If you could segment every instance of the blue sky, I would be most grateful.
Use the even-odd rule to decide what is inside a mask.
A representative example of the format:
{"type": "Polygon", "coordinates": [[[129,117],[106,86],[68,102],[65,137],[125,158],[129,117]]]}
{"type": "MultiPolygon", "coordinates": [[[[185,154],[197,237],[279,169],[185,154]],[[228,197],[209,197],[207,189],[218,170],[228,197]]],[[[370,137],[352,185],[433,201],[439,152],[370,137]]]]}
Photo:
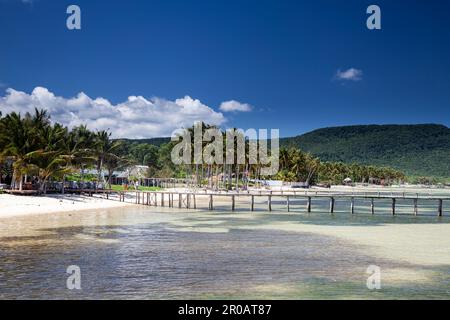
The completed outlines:
{"type": "Polygon", "coordinates": [[[226,127],[257,128],[279,128],[281,136],[292,136],[321,127],[356,124],[413,123],[440,123],[450,126],[450,2],[445,0],[423,1],[409,1],[319,0],[315,1],[257,0],[188,0],[126,1],[0,0],[0,109],[4,113],[16,109],[21,112],[32,105],[47,102],[57,121],[74,124],[84,119],[93,126],[117,129],[117,135],[140,137],[168,134],[159,127],[170,122],[170,126],[185,125],[197,116],[226,127]],[[82,14],[82,30],[71,31],[66,28],[66,7],[71,4],[79,4],[82,14]],[[382,14],[382,30],[371,31],[366,28],[366,8],[371,4],[379,4],[382,14]],[[230,112],[219,108],[223,102],[234,103],[240,111],[230,112]],[[123,112],[108,118],[108,109],[118,107],[123,112]],[[124,112],[134,112],[123,125],[124,112]],[[351,79],[337,79],[337,71],[351,79]],[[149,125],[136,125],[145,118],[149,125]],[[89,105],[89,112],[81,113],[76,107],[86,110],[89,105]],[[177,114],[179,105],[186,110],[177,114]],[[167,114],[175,115],[172,122],[167,114]]]}

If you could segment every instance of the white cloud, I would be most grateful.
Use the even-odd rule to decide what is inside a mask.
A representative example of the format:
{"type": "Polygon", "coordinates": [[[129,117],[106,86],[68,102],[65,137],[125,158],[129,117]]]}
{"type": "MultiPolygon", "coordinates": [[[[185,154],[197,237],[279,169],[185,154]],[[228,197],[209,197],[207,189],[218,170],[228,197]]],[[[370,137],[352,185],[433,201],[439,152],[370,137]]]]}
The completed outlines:
{"type": "Polygon", "coordinates": [[[226,101],[221,103],[220,108],[221,111],[226,112],[250,112],[253,108],[251,105],[239,102],[234,100],[229,100],[231,101],[226,101]]]}
{"type": "Polygon", "coordinates": [[[106,99],[100,97],[93,99],[82,92],[75,97],[67,98],[56,96],[46,88],[36,87],[31,94],[15,90],[10,88],[6,90],[6,95],[0,98],[0,110],[4,115],[13,112],[19,112],[23,114],[27,112],[34,112],[34,108],[48,110],[52,120],[63,124],[71,128],[85,123],[92,130],[103,130],[110,129],[115,138],[142,138],[168,136],[176,129],[188,127],[198,120],[213,125],[222,125],[226,120],[222,113],[217,112],[200,101],[187,96],[183,98],[172,101],[160,98],[147,99],[141,96],[131,96],[124,102],[114,105],[106,99]]]}
{"type": "Polygon", "coordinates": [[[336,79],[350,81],[358,81],[362,80],[363,73],[362,70],[361,70],[354,68],[350,68],[344,71],[338,70],[335,75],[336,79]]]}

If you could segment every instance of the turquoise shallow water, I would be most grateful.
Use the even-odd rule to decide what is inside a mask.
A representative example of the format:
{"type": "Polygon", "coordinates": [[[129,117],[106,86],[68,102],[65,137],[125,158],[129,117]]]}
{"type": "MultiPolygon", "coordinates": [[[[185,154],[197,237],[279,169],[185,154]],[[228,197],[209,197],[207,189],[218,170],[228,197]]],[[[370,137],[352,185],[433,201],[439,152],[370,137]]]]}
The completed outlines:
{"type": "Polygon", "coordinates": [[[300,212],[303,204],[299,203],[298,212],[289,214],[282,210],[284,204],[280,203],[278,208],[275,203],[273,212],[199,212],[137,207],[91,212],[69,213],[5,219],[0,222],[0,299],[187,299],[200,298],[251,299],[255,298],[272,299],[413,299],[422,298],[435,299],[450,298],[450,267],[440,255],[450,255],[450,248],[445,248],[430,257],[432,263],[419,263],[396,255],[393,247],[393,253],[377,254],[383,242],[376,238],[390,233],[389,228],[422,232],[430,226],[445,233],[448,229],[450,219],[446,218],[378,215],[372,216],[361,212],[353,216],[346,213],[346,204],[333,216],[326,213],[326,202],[310,215],[300,212]],[[386,271],[386,277],[382,276],[382,290],[369,290],[366,286],[367,275],[366,270],[369,265],[377,265],[386,271]],[[67,290],[66,285],[66,267],[77,264],[81,270],[81,290],[67,290]],[[374,242],[354,241],[362,230],[374,231],[374,242]],[[325,234],[337,228],[345,228],[345,232],[354,232],[349,238],[325,234]]]}

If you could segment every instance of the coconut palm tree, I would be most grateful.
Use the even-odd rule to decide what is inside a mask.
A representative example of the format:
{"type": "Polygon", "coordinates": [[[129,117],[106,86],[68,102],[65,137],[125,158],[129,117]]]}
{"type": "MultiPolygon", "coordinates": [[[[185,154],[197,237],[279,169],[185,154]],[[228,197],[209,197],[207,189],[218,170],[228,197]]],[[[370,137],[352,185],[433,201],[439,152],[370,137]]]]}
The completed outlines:
{"type": "Polygon", "coordinates": [[[31,161],[32,165],[36,170],[39,183],[39,189],[42,193],[46,193],[46,186],[49,179],[53,177],[62,177],[72,169],[68,166],[68,162],[70,155],[65,153],[64,143],[68,137],[68,129],[58,124],[54,124],[41,127],[37,127],[40,138],[43,145],[41,149],[34,151],[31,155],[31,161]]]}
{"type": "MultiPolygon", "coordinates": [[[[95,163],[96,158],[94,157],[95,141],[95,134],[87,129],[86,125],[82,125],[72,129],[69,133],[67,138],[64,144],[64,153],[66,156],[67,165],[80,170],[81,174],[80,182],[82,186],[84,182],[84,171],[86,167],[95,163]]],[[[64,184],[62,190],[64,193],[64,184]]]]}
{"type": "Polygon", "coordinates": [[[122,143],[119,141],[115,141],[111,139],[111,133],[107,131],[103,130],[99,131],[95,134],[94,144],[94,148],[93,152],[96,158],[97,166],[98,182],[104,182],[103,169],[105,162],[115,157],[116,155],[115,153],[122,143]]]}
{"type": "Polygon", "coordinates": [[[13,166],[12,188],[22,190],[23,186],[23,177],[29,172],[34,169],[31,160],[34,156],[36,151],[42,148],[39,135],[37,133],[39,128],[45,127],[49,122],[49,117],[45,111],[39,111],[36,109],[33,117],[28,113],[23,117],[18,113],[12,112],[0,120],[0,144],[2,147],[2,156],[9,156],[14,161],[13,166]]]}

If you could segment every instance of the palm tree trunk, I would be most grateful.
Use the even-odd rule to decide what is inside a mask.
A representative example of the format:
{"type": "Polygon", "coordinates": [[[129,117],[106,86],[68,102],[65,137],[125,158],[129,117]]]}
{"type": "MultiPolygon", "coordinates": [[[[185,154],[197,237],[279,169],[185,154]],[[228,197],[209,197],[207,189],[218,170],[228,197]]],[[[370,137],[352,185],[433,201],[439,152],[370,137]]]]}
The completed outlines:
{"type": "Polygon", "coordinates": [[[97,185],[95,189],[97,189],[98,185],[102,180],[102,172],[103,162],[103,158],[101,157],[98,164],[97,169],[98,178],[96,179],[98,180],[97,185]]]}
{"type": "Polygon", "coordinates": [[[200,187],[203,187],[204,169],[204,166],[202,161],[201,168],[201,176],[200,183],[200,187]]]}
{"type": "Polygon", "coordinates": [[[196,164],[195,167],[196,186],[194,187],[198,187],[199,185],[199,175],[198,164],[196,164]]]}
{"type": "Polygon", "coordinates": [[[11,182],[11,189],[14,190],[15,190],[16,186],[16,173],[14,169],[13,172],[11,182]]]}
{"type": "Polygon", "coordinates": [[[108,180],[107,184],[109,189],[111,189],[111,179],[113,172],[113,170],[109,169],[108,172],[108,180]]]}
{"type": "Polygon", "coordinates": [[[19,184],[19,191],[22,191],[23,189],[23,175],[21,174],[18,176],[20,177],[19,184]]]}
{"type": "Polygon", "coordinates": [[[85,165],[81,164],[81,170],[80,179],[81,191],[83,190],[84,180],[84,166],[85,165]]]}
{"type": "Polygon", "coordinates": [[[226,185],[226,164],[223,164],[222,173],[223,173],[221,181],[222,182],[222,186],[226,185]]]}
{"type": "Polygon", "coordinates": [[[239,164],[236,164],[235,167],[235,172],[236,176],[235,179],[236,187],[236,191],[240,190],[239,189],[239,164]]]}

